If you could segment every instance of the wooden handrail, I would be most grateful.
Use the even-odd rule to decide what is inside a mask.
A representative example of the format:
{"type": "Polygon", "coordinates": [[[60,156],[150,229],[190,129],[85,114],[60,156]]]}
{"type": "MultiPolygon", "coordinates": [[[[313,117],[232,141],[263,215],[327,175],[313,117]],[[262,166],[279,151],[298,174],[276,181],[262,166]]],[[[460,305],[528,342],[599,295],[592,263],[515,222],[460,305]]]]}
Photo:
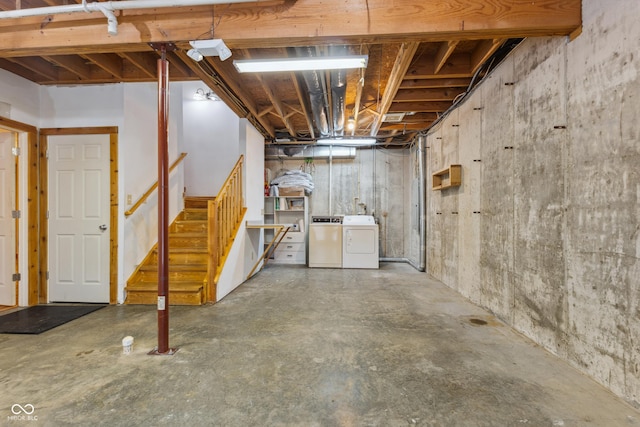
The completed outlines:
{"type": "Polygon", "coordinates": [[[208,201],[208,246],[209,258],[207,282],[208,283],[207,300],[216,302],[215,288],[221,268],[225,261],[236,234],[242,222],[242,218],[246,210],[243,199],[243,180],[242,167],[244,156],[241,156],[227,178],[214,200],[208,201]]]}
{"type": "MultiPolygon", "coordinates": [[[[133,214],[146,200],[153,192],[158,186],[158,182],[156,181],[141,197],[131,208],[124,213],[125,217],[127,217],[133,214]]],[[[169,169],[169,173],[186,157],[187,153],[182,152],[180,155],[170,167],[169,169]]]]}

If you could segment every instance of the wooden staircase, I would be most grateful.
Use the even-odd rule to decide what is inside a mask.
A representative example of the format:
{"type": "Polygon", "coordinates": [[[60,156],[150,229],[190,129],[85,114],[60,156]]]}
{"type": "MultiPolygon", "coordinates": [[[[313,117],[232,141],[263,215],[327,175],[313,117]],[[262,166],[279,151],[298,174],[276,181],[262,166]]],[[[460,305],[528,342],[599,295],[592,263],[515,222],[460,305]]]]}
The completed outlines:
{"type": "MultiPolygon", "coordinates": [[[[191,197],[185,199],[185,208],[171,225],[169,229],[169,305],[202,305],[206,300],[206,285],[208,266],[208,244],[207,203],[214,197],[191,197]]],[[[140,304],[157,305],[158,279],[157,247],[154,247],[128,281],[126,287],[127,295],[125,304],[140,304]]]]}

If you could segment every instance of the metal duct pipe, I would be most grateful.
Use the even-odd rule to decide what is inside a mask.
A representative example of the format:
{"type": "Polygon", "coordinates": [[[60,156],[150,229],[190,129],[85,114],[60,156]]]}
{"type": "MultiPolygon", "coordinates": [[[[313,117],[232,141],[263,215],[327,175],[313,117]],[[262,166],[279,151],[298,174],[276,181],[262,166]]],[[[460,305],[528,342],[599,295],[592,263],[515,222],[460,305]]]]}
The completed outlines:
{"type": "Polygon", "coordinates": [[[344,70],[333,70],[330,74],[332,114],[333,136],[339,137],[344,135],[345,113],[346,80],[346,74],[344,70]]]}
{"type": "MultiPolygon", "coordinates": [[[[331,107],[332,133],[334,137],[339,137],[344,136],[345,116],[346,76],[346,71],[341,69],[337,70],[331,70],[330,75],[331,101],[331,107]]],[[[330,56],[344,56],[348,54],[348,47],[344,45],[342,46],[331,46],[329,50],[330,56]]]]}
{"type": "MultiPolygon", "coordinates": [[[[310,104],[315,125],[318,129],[320,136],[324,138],[331,136],[327,114],[327,94],[326,96],[324,77],[316,71],[309,71],[301,73],[305,82],[309,92],[310,104]]],[[[297,55],[303,57],[313,56],[313,51],[310,46],[305,48],[296,48],[297,55]]]]}

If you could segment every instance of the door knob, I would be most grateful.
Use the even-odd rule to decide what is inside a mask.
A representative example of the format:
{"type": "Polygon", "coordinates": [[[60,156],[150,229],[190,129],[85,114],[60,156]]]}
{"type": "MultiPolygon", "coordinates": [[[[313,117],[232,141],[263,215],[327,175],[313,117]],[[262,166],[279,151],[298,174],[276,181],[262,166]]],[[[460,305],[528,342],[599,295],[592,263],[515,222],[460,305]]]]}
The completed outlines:
{"type": "Polygon", "coordinates": [[[99,226],[99,229],[102,231],[108,230],[106,229],[108,228],[106,224],[103,224],[99,226]]]}

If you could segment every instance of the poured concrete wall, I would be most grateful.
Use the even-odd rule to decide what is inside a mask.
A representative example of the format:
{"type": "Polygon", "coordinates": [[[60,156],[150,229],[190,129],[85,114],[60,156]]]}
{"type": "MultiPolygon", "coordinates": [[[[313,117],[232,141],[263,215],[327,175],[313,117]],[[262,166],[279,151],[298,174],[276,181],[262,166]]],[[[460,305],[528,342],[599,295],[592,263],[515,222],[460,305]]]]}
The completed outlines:
{"type": "Polygon", "coordinates": [[[640,125],[640,25],[640,3],[636,0],[609,2],[583,0],[583,33],[572,42],[565,38],[527,39],[489,75],[465,102],[427,136],[428,175],[455,162],[463,166],[463,184],[457,188],[428,192],[427,231],[427,272],[493,312],[514,327],[636,405],[640,405],[640,125]]]}
{"type": "Polygon", "coordinates": [[[265,167],[271,170],[274,178],[284,170],[303,169],[312,175],[315,188],[309,198],[310,216],[331,215],[351,215],[362,214],[373,215],[379,225],[380,247],[380,257],[405,258],[408,245],[412,239],[410,235],[411,218],[417,218],[413,212],[415,203],[411,203],[413,163],[408,149],[358,149],[354,159],[334,159],[330,162],[327,158],[314,159],[312,163],[306,165],[303,158],[292,160],[269,160],[265,162],[265,167]]]}

